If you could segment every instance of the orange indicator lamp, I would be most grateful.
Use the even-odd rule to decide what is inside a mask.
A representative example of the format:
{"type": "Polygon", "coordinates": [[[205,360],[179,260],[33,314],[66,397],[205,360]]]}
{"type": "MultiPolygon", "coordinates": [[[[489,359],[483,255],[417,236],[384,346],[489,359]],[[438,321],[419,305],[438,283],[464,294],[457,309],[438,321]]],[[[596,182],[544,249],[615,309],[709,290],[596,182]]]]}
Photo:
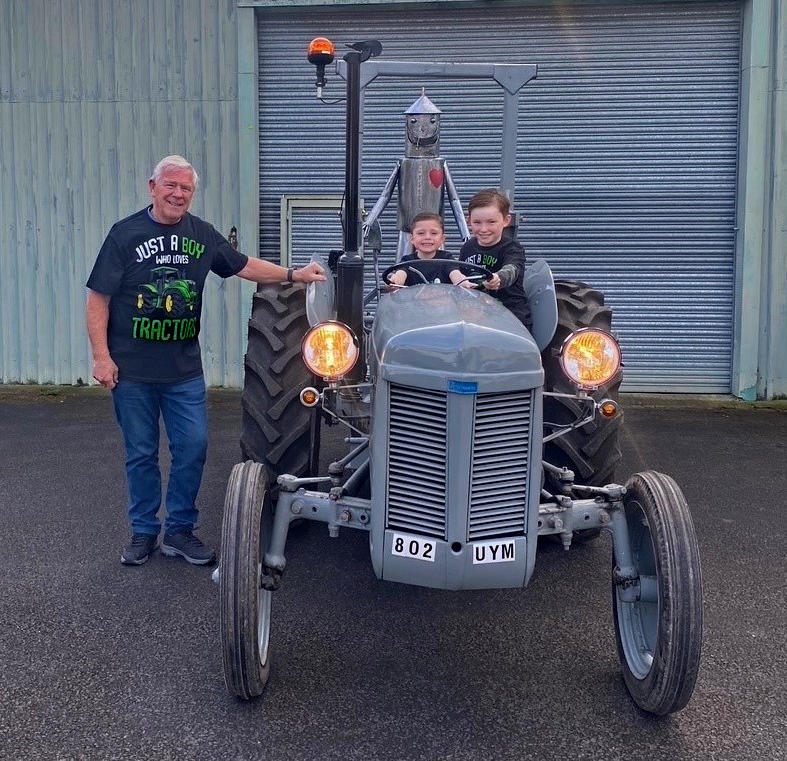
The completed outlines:
{"type": "Polygon", "coordinates": [[[318,403],[320,396],[319,392],[314,387],[305,387],[300,393],[300,400],[303,405],[307,407],[313,407],[318,403]]]}

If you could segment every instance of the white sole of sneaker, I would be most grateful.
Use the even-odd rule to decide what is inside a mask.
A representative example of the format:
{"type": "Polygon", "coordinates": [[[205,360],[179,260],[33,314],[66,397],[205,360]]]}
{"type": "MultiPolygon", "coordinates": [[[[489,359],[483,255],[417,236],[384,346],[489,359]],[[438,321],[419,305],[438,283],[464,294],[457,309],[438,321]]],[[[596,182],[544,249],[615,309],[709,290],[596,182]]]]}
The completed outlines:
{"type": "Polygon", "coordinates": [[[120,562],[125,565],[129,565],[138,566],[144,564],[150,558],[150,553],[143,558],[139,560],[131,560],[125,559],[121,554],[120,562]]]}
{"type": "Polygon", "coordinates": [[[162,544],[160,547],[162,554],[171,557],[179,556],[184,558],[188,563],[196,565],[207,565],[215,562],[215,558],[203,559],[193,558],[177,548],[167,545],[162,544]]]}

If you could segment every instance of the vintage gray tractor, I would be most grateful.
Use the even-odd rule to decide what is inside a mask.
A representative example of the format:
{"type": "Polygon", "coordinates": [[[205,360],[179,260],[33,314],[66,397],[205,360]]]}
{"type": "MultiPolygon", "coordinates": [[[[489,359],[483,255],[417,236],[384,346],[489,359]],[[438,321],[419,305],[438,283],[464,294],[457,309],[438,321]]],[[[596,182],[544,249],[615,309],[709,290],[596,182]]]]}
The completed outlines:
{"type": "MultiPolygon", "coordinates": [[[[688,507],[679,487],[669,476],[650,470],[632,475],[624,485],[614,483],[621,412],[615,398],[620,379],[620,350],[611,332],[611,314],[600,293],[578,282],[554,282],[545,261],[531,263],[524,280],[534,323],[530,331],[497,300],[481,291],[432,282],[380,294],[375,314],[364,321],[358,192],[360,72],[362,65],[376,75],[414,76],[418,64],[375,61],[380,43],[366,42],[354,46],[336,68],[347,80],[347,156],[344,254],[338,259],[336,298],[323,285],[263,287],[255,294],[249,332],[241,446],[246,461],[234,466],[226,492],[218,580],[224,673],[229,692],[246,700],[262,693],[271,666],[269,634],[273,598],[283,579],[288,529],[294,518],[325,522],[332,537],[344,527],[368,532],[372,568],[380,579],[451,590],[526,586],[534,570],[539,536],[555,535],[568,550],[574,540],[609,530],[613,545],[611,592],[618,651],[627,689],[639,707],[659,716],[682,709],[692,694],[698,670],[702,627],[702,585],[697,543],[688,507]],[[324,420],[346,425],[348,452],[322,475],[317,472],[320,426],[324,420]]],[[[512,81],[517,65],[428,64],[430,77],[468,67],[463,73],[512,81]]],[[[333,53],[329,42],[317,38],[309,58],[318,65],[318,87],[333,53]]],[[[535,75],[535,66],[521,66],[523,82],[535,75]]],[[[513,178],[504,178],[503,186],[513,190],[513,178]]]]}

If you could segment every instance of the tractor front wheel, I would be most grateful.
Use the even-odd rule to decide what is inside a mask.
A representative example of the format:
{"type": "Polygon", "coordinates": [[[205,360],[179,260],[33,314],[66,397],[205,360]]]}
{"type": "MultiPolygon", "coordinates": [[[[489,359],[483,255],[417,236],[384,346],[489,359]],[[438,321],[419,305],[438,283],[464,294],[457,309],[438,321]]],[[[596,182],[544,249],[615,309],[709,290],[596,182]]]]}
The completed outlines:
{"type": "Polygon", "coordinates": [[[691,697],[699,668],[702,634],[702,583],[698,545],[691,516],[681,490],[672,478],[652,470],[633,475],[627,484],[624,507],[633,564],[638,577],[638,592],[635,601],[623,601],[620,583],[613,579],[612,594],[617,647],[626,686],[635,703],[642,709],[659,716],[681,710],[691,697]]]}
{"type": "Polygon", "coordinates": [[[271,540],[273,511],[271,507],[266,474],[262,464],[249,461],[234,466],[227,487],[223,516],[219,580],[220,592],[220,626],[225,683],[229,692],[236,697],[247,700],[261,694],[269,677],[270,667],[270,629],[272,592],[260,586],[263,559],[271,540]]]}

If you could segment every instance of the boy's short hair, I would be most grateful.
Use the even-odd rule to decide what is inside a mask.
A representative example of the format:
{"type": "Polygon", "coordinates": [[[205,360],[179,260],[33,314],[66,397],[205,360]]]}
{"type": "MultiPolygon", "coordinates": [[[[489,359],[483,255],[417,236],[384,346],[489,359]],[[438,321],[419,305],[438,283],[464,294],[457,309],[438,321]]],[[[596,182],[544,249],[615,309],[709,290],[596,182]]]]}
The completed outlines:
{"type": "Polygon", "coordinates": [[[439,224],[444,233],[444,220],[440,214],[429,212],[422,212],[413,217],[410,227],[411,231],[419,221],[433,221],[439,224]]]}
{"type": "Polygon", "coordinates": [[[510,213],[510,200],[503,192],[496,188],[487,188],[476,193],[470,200],[468,204],[468,216],[476,208],[491,206],[496,206],[504,218],[510,213]]]}

